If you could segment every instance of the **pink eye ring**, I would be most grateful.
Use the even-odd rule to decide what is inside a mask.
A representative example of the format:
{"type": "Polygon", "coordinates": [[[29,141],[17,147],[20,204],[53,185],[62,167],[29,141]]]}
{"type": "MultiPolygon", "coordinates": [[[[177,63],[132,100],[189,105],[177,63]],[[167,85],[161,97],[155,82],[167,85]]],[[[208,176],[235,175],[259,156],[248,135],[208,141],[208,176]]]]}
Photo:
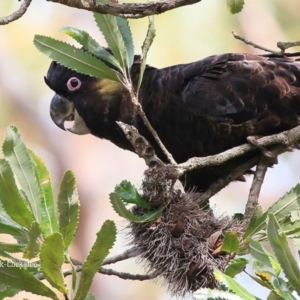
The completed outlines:
{"type": "Polygon", "coordinates": [[[69,91],[73,91],[78,90],[81,86],[82,83],[81,82],[77,77],[72,77],[68,80],[67,85],[67,87],[69,91]]]}

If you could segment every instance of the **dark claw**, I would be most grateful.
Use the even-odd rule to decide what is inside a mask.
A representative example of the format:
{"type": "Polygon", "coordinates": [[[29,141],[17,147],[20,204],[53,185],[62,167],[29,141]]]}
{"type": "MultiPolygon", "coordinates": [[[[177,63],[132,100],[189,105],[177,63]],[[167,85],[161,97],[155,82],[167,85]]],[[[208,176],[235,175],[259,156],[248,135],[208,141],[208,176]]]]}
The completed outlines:
{"type": "Polygon", "coordinates": [[[258,144],[256,138],[253,136],[248,136],[247,139],[248,142],[259,149],[264,156],[270,158],[278,160],[277,159],[277,155],[273,154],[272,152],[268,150],[264,147],[258,144]]]}

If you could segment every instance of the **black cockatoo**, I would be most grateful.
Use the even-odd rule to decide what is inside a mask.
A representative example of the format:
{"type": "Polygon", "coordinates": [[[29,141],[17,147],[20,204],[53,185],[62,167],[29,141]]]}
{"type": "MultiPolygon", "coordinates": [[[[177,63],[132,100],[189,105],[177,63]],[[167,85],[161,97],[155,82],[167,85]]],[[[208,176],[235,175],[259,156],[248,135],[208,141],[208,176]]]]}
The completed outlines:
{"type": "MultiPolygon", "coordinates": [[[[211,56],[196,62],[159,69],[147,65],[139,94],[139,100],[150,122],[167,148],[179,164],[192,157],[200,157],[216,154],[246,142],[247,136],[268,135],[292,128],[300,123],[300,53],[287,55],[286,57],[276,57],[272,55],[258,55],[229,53],[211,56]]],[[[56,93],[51,102],[50,112],[53,120],[60,128],[65,129],[64,122],[74,120],[73,127],[67,130],[77,134],[90,133],[100,138],[108,139],[121,148],[133,151],[132,147],[115,121],[119,120],[135,126],[143,136],[149,140],[159,158],[166,162],[165,157],[138,115],[134,112],[128,93],[120,83],[106,79],[98,79],[80,74],[53,61],[45,78],[47,85],[56,93]]],[[[182,180],[186,188],[194,187],[199,191],[204,191],[215,181],[228,173],[243,161],[242,157],[223,166],[194,171],[182,180]]],[[[131,69],[131,80],[136,87],[140,68],[140,60],[136,59],[131,69]]]]}

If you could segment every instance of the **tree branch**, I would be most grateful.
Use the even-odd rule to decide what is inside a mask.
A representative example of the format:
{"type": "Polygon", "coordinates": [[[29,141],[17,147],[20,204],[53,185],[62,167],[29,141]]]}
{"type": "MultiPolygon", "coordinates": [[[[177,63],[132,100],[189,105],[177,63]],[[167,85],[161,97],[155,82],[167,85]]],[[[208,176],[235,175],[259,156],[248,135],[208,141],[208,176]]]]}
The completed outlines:
{"type": "Polygon", "coordinates": [[[233,31],[232,32],[232,33],[235,39],[236,39],[240,40],[246,44],[253,46],[253,47],[264,51],[269,52],[276,55],[281,55],[283,54],[282,51],[278,51],[280,52],[273,50],[269,49],[254,43],[242,37],[233,31]]]}
{"type": "MultiPolygon", "coordinates": [[[[159,273],[155,272],[153,272],[149,274],[132,274],[124,272],[115,271],[115,270],[103,268],[101,267],[97,272],[106,275],[112,275],[127,280],[138,280],[140,281],[149,280],[159,276],[159,273]]],[[[102,265],[112,264],[121,261],[134,257],[138,255],[137,249],[134,247],[130,249],[129,249],[118,255],[108,258],[104,260],[102,265]]],[[[74,265],[76,272],[81,272],[82,270],[82,262],[79,261],[75,259],[71,258],[72,264],[74,265]]],[[[66,277],[72,275],[72,269],[68,269],[68,270],[63,271],[63,276],[66,277]]],[[[41,280],[45,279],[45,277],[43,273],[39,273],[35,275],[37,279],[41,280]]]]}
{"type": "Polygon", "coordinates": [[[202,0],[175,0],[155,1],[144,3],[127,3],[121,4],[113,2],[107,3],[102,3],[95,0],[75,0],[71,1],[67,0],[46,0],[52,2],[57,3],[71,7],[100,13],[105,14],[109,14],[122,17],[131,18],[141,18],[147,16],[153,15],[160,14],[173,9],[183,6],[194,4],[202,0]]]}
{"type": "MultiPolygon", "coordinates": [[[[159,276],[159,273],[155,272],[153,272],[149,274],[134,274],[123,272],[121,272],[110,269],[103,268],[101,267],[98,271],[98,273],[111,276],[116,276],[122,279],[127,280],[136,280],[140,281],[149,280],[153,279],[159,276]]],[[[63,276],[66,277],[72,275],[72,269],[68,269],[68,270],[63,271],[63,276]]],[[[76,264],[75,267],[76,272],[81,272],[82,270],[82,264],[76,264]]],[[[45,278],[43,273],[38,273],[37,275],[36,273],[36,278],[40,280],[44,280],[45,278]]]]}
{"type": "Polygon", "coordinates": [[[285,54],[285,50],[286,50],[293,47],[300,46],[300,41],[292,42],[277,42],[277,47],[282,50],[281,51],[277,51],[266,48],[250,41],[242,37],[236,33],[232,31],[233,37],[239,40],[240,40],[246,44],[253,46],[253,47],[264,51],[269,52],[275,55],[281,56],[285,54]]]}
{"type": "Polygon", "coordinates": [[[248,200],[245,209],[244,218],[246,226],[245,228],[247,228],[249,222],[258,204],[258,201],[261,189],[264,179],[265,175],[270,164],[270,158],[263,156],[258,163],[254,176],[250,190],[248,200]]]}
{"type": "Polygon", "coordinates": [[[102,265],[114,264],[114,263],[128,259],[135,257],[138,255],[137,249],[134,247],[127,250],[122,253],[115,256],[106,258],[103,262],[102,265]]]}
{"type": "Polygon", "coordinates": [[[0,20],[0,25],[5,25],[18,19],[24,15],[27,10],[27,9],[31,3],[32,0],[24,0],[19,9],[11,14],[12,15],[1,17],[0,20]]]}
{"type": "Polygon", "coordinates": [[[150,144],[144,137],[140,135],[138,131],[134,126],[126,124],[120,121],[117,121],[118,126],[122,129],[125,135],[128,140],[133,146],[138,156],[144,159],[147,166],[151,166],[155,164],[158,164],[163,165],[163,162],[157,157],[153,148],[150,144]]]}
{"type": "MultiPolygon", "coordinates": [[[[134,247],[127,250],[120,254],[104,259],[102,265],[106,265],[115,263],[121,261],[129,259],[137,256],[138,254],[137,249],[134,247]]],[[[76,259],[72,258],[71,257],[71,261],[74,266],[78,266],[82,265],[82,262],[76,259]]]]}
{"type": "Polygon", "coordinates": [[[285,50],[293,47],[300,46],[300,41],[292,42],[279,42],[281,41],[277,42],[277,47],[281,49],[284,54],[285,50]]]}
{"type": "Polygon", "coordinates": [[[119,272],[111,269],[101,268],[100,267],[99,273],[107,275],[113,275],[118,277],[122,279],[129,280],[136,280],[141,281],[153,279],[159,276],[160,275],[156,272],[153,272],[149,274],[132,274],[124,272],[119,272]]]}
{"type": "Polygon", "coordinates": [[[259,160],[259,156],[255,156],[238,167],[225,177],[221,178],[215,182],[199,197],[198,201],[199,203],[204,202],[208,200],[231,182],[235,180],[257,164],[259,160]]]}
{"type": "MultiPolygon", "coordinates": [[[[255,150],[262,148],[271,147],[271,151],[269,151],[272,156],[276,156],[288,150],[292,147],[296,147],[300,140],[300,125],[293,129],[269,136],[263,137],[255,140],[255,145],[248,143],[230,149],[219,154],[205,157],[194,157],[183,163],[176,165],[177,164],[165,165],[165,167],[169,169],[169,174],[172,174],[172,179],[178,178],[191,170],[214,166],[218,166],[234,158],[255,150]]],[[[265,171],[265,160],[270,164],[270,160],[275,158],[264,157],[266,158],[261,160],[261,153],[246,161],[232,172],[223,178],[220,179],[211,185],[208,190],[203,193],[199,199],[199,202],[208,200],[231,182],[235,180],[261,161],[261,165],[258,167],[254,181],[251,194],[249,195],[248,206],[253,207],[255,206],[258,198],[265,171]]],[[[151,146],[145,138],[140,135],[136,128],[121,122],[118,122],[118,124],[124,132],[127,138],[133,145],[138,155],[143,158],[148,166],[154,161],[163,164],[156,156],[151,146]],[[147,150],[151,148],[151,151],[147,150]]],[[[246,208],[247,216],[251,216],[250,208],[246,208]]]]}
{"type": "Polygon", "coordinates": [[[248,144],[244,144],[240,146],[235,147],[216,155],[209,156],[203,157],[195,157],[188,160],[184,163],[178,164],[177,168],[180,176],[192,170],[212,166],[217,166],[222,164],[229,160],[234,158],[245,154],[251,151],[256,150],[258,146],[263,147],[268,147],[274,145],[281,146],[276,149],[276,155],[285,152],[290,147],[296,147],[300,140],[300,125],[292,129],[276,134],[256,139],[256,145],[248,144]]]}

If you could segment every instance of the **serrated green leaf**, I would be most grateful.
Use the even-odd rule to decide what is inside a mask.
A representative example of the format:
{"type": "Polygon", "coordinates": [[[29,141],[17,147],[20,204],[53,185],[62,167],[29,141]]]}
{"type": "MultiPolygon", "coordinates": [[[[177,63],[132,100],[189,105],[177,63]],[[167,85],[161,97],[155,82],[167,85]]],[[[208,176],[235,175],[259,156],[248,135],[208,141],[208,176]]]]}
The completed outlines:
{"type": "Polygon", "coordinates": [[[273,291],[271,291],[267,298],[267,300],[281,300],[283,299],[279,296],[273,291]]]}
{"type": "Polygon", "coordinates": [[[115,242],[117,230],[114,222],[110,220],[106,220],[97,234],[97,238],[87,258],[83,264],[82,269],[81,276],[77,292],[75,296],[74,300],[80,300],[85,298],[89,291],[92,282],[94,277],[98,270],[101,266],[103,261],[108,254],[114,243],[115,242]]]}
{"type": "Polygon", "coordinates": [[[293,242],[298,251],[298,255],[300,255],[300,251],[299,253],[300,249],[300,238],[295,238],[294,237],[293,242]]]}
{"type": "Polygon", "coordinates": [[[263,213],[261,206],[257,206],[251,218],[247,229],[246,229],[245,233],[243,237],[245,239],[255,232],[257,232],[257,223],[261,220],[263,213]]]}
{"type": "Polygon", "coordinates": [[[67,294],[67,289],[64,282],[64,278],[62,272],[62,266],[64,262],[64,250],[65,248],[62,235],[58,232],[53,233],[53,234],[46,237],[41,247],[40,254],[40,259],[41,267],[45,277],[51,285],[57,289],[62,293],[67,294]]]}
{"type": "Polygon", "coordinates": [[[144,208],[149,206],[149,202],[148,204],[139,194],[136,188],[128,181],[125,180],[115,187],[115,192],[124,202],[128,203],[132,203],[144,208]]]}
{"type": "Polygon", "coordinates": [[[11,286],[3,284],[0,284],[0,299],[3,299],[7,297],[11,297],[10,298],[14,296],[20,292],[20,290],[12,288],[11,286]]]}
{"type": "Polygon", "coordinates": [[[279,263],[275,260],[273,256],[258,242],[252,239],[251,238],[250,245],[250,254],[258,261],[264,266],[265,270],[271,271],[277,276],[280,274],[281,270],[279,263]]]}
{"type": "MultiPolygon", "coordinates": [[[[263,287],[268,288],[269,290],[273,289],[273,286],[270,284],[269,279],[270,281],[273,275],[268,272],[264,271],[266,272],[260,273],[261,272],[256,272],[256,276],[254,276],[248,273],[248,276],[256,282],[263,287]]],[[[256,267],[254,267],[254,270],[257,271],[256,267]]]]}
{"type": "Polygon", "coordinates": [[[255,297],[250,293],[243,287],[234,279],[226,275],[219,270],[217,269],[214,270],[214,275],[217,280],[226,286],[226,287],[239,296],[244,300],[255,300],[255,297]]]}
{"type": "MultiPolygon", "coordinates": [[[[0,233],[8,234],[13,236],[16,237],[26,237],[28,233],[28,230],[24,227],[21,226],[10,218],[4,211],[0,211],[0,233]]],[[[1,195],[0,198],[1,200],[1,195]]]]}
{"type": "Polygon", "coordinates": [[[40,193],[40,199],[39,206],[41,213],[41,222],[40,224],[43,235],[45,237],[53,233],[58,231],[58,223],[57,221],[55,205],[53,197],[51,182],[50,175],[43,161],[30,150],[27,150],[32,160],[39,189],[40,193]]]}
{"type": "Polygon", "coordinates": [[[34,218],[31,212],[21,196],[18,191],[17,186],[15,182],[14,175],[9,164],[6,160],[2,159],[0,161],[0,200],[3,207],[11,219],[20,225],[28,229],[30,228],[31,224],[34,220],[34,218]]]}
{"type": "Polygon", "coordinates": [[[293,299],[289,296],[290,292],[287,285],[283,279],[274,273],[274,270],[268,266],[254,259],[252,263],[253,269],[255,273],[258,277],[255,277],[249,274],[248,275],[254,280],[262,286],[267,288],[271,290],[275,290],[277,294],[282,296],[284,300],[285,299],[293,299]]]}
{"type": "Polygon", "coordinates": [[[296,300],[292,295],[288,287],[288,283],[285,282],[282,278],[277,276],[272,272],[267,271],[267,270],[266,266],[261,263],[257,261],[254,261],[253,266],[255,272],[258,277],[255,277],[249,274],[248,275],[255,281],[262,286],[267,288],[276,292],[276,294],[280,296],[279,299],[296,300]]]}
{"type": "Polygon", "coordinates": [[[115,193],[111,193],[109,196],[112,205],[117,214],[122,217],[132,222],[140,223],[153,221],[157,219],[161,214],[164,208],[161,208],[157,210],[149,211],[141,216],[137,216],[133,214],[130,210],[127,209],[119,196],[115,193]]]}
{"type": "Polygon", "coordinates": [[[146,65],[147,55],[149,50],[156,35],[156,31],[154,22],[154,18],[153,16],[149,16],[148,18],[149,22],[148,24],[148,28],[145,39],[142,46],[142,61],[140,67],[140,71],[137,88],[137,96],[142,82],[144,72],[146,65]]]}
{"type": "Polygon", "coordinates": [[[106,78],[112,80],[120,82],[121,81],[117,72],[111,69],[104,63],[99,59],[84,51],[68,44],[54,39],[49,37],[44,36],[36,35],[34,39],[34,44],[39,51],[68,68],[69,68],[83,74],[102,79],[102,78],[106,78]]]}
{"type": "Polygon", "coordinates": [[[291,215],[290,219],[292,221],[290,222],[295,222],[300,220],[300,212],[299,208],[291,212],[290,216],[291,215]]]}
{"type": "Polygon", "coordinates": [[[287,237],[292,238],[296,237],[300,237],[300,220],[298,220],[293,222],[292,223],[290,219],[287,223],[281,224],[281,229],[283,234],[284,233],[287,237]]]}
{"type": "Polygon", "coordinates": [[[243,300],[242,298],[237,295],[234,294],[226,291],[221,291],[214,289],[205,288],[201,288],[201,289],[197,291],[193,294],[195,298],[195,299],[200,300],[214,299],[231,300],[243,300]]]}
{"type": "Polygon", "coordinates": [[[134,222],[138,220],[139,220],[138,216],[135,216],[131,211],[126,208],[123,202],[119,196],[115,193],[111,193],[109,196],[113,209],[115,210],[118,215],[130,221],[134,222]]]}
{"type": "Polygon", "coordinates": [[[77,284],[77,278],[76,274],[77,272],[75,267],[73,263],[71,258],[70,257],[68,252],[66,252],[65,255],[65,262],[70,264],[72,272],[72,290],[71,294],[73,295],[75,292],[75,291],[77,284]]]}
{"type": "Polygon", "coordinates": [[[226,232],[225,236],[224,237],[223,244],[221,248],[221,251],[224,251],[230,253],[234,253],[238,251],[239,249],[239,239],[236,233],[234,232],[226,232]]]}
{"type": "Polygon", "coordinates": [[[234,277],[238,274],[244,271],[245,268],[249,261],[247,259],[243,258],[237,258],[233,260],[232,260],[225,270],[225,274],[233,278],[234,277]]]}
{"type": "Polygon", "coordinates": [[[286,217],[290,216],[291,212],[294,211],[299,208],[300,204],[300,184],[298,184],[288,192],[270,207],[270,208],[263,214],[268,216],[269,213],[275,214],[274,215],[279,223],[286,219],[286,217]]]}
{"type": "Polygon", "coordinates": [[[103,47],[96,42],[89,34],[88,32],[69,26],[65,26],[61,28],[61,32],[62,31],[70,36],[83,46],[84,50],[85,50],[99,58],[107,62],[113,66],[121,73],[123,72],[122,68],[119,63],[114,56],[103,47]]]}
{"type": "Polygon", "coordinates": [[[277,295],[275,291],[271,291],[267,298],[267,300],[282,300],[283,298],[278,295],[277,295]]]}
{"type": "Polygon", "coordinates": [[[269,262],[268,264],[268,259],[266,264],[265,264],[261,261],[254,258],[252,258],[252,264],[253,270],[255,273],[257,275],[265,281],[269,282],[270,281],[272,276],[275,276],[271,266],[269,262]]]}
{"type": "Polygon", "coordinates": [[[4,155],[16,177],[21,188],[26,195],[30,205],[33,214],[36,220],[39,222],[41,221],[40,215],[39,204],[39,190],[34,171],[32,163],[26,147],[16,126],[8,126],[7,131],[6,138],[3,144],[3,151],[4,155]]]}
{"type": "MultiPolygon", "coordinates": [[[[269,213],[273,213],[279,223],[279,224],[285,221],[287,217],[289,217],[291,212],[297,209],[300,205],[300,184],[298,184],[288,192],[270,207],[261,217],[257,218],[255,223],[252,227],[252,230],[247,230],[243,238],[249,237],[247,236],[252,236],[259,231],[266,227],[266,221],[269,213]]],[[[249,227],[250,229],[250,224],[249,227]]]]}
{"type": "Polygon", "coordinates": [[[23,252],[25,248],[25,245],[23,244],[16,244],[6,243],[0,242],[0,249],[3,251],[11,253],[16,253],[23,252]]]}
{"type": "Polygon", "coordinates": [[[71,171],[66,171],[63,177],[60,187],[60,191],[58,197],[59,224],[59,230],[63,237],[66,250],[69,247],[75,235],[78,224],[79,218],[79,202],[75,176],[71,171]]]}
{"type": "Polygon", "coordinates": [[[26,236],[17,236],[19,235],[14,236],[15,240],[19,243],[17,244],[25,244],[25,246],[28,242],[28,232],[26,236]]]}
{"type": "Polygon", "coordinates": [[[217,280],[223,284],[233,292],[239,296],[244,300],[256,300],[255,296],[253,295],[249,292],[243,287],[234,279],[229,276],[226,275],[219,270],[217,269],[214,270],[214,275],[216,279],[217,280]]]}
{"type": "Polygon", "coordinates": [[[28,243],[23,256],[24,258],[31,259],[37,256],[40,246],[37,240],[41,233],[41,229],[39,223],[35,222],[34,221],[31,225],[31,227],[28,233],[28,243]]]}
{"type": "Polygon", "coordinates": [[[97,300],[95,296],[93,294],[89,293],[88,293],[86,297],[85,296],[84,300],[97,300]]]}
{"type": "Polygon", "coordinates": [[[5,251],[0,248],[0,257],[3,258],[7,259],[11,260],[9,259],[13,260],[15,258],[9,254],[9,253],[5,251]]]}
{"type": "Polygon", "coordinates": [[[114,56],[120,64],[124,72],[128,66],[126,61],[127,57],[126,49],[124,41],[119,29],[117,22],[116,17],[111,15],[105,14],[94,13],[94,17],[97,25],[103,34],[108,45],[114,56]]]}
{"type": "Polygon", "coordinates": [[[233,14],[235,14],[241,12],[243,8],[244,4],[244,0],[226,0],[228,10],[233,14]]]}
{"type": "Polygon", "coordinates": [[[284,281],[282,278],[278,277],[272,281],[273,288],[274,290],[282,299],[287,300],[295,300],[300,299],[295,297],[294,297],[289,289],[289,283],[284,281]]]}
{"type": "Polygon", "coordinates": [[[156,210],[147,211],[147,212],[140,216],[139,217],[139,221],[134,221],[137,222],[150,222],[155,220],[159,218],[163,211],[165,207],[162,207],[156,210]]]}
{"type": "Polygon", "coordinates": [[[300,271],[298,267],[297,263],[288,245],[286,237],[283,233],[279,234],[280,227],[274,215],[270,212],[269,217],[267,230],[270,244],[284,272],[286,277],[299,296],[300,294],[300,271]]]}
{"type": "Polygon", "coordinates": [[[130,69],[133,63],[134,57],[134,47],[132,35],[131,31],[129,26],[128,19],[123,18],[119,17],[116,17],[117,24],[119,29],[125,45],[127,57],[126,55],[127,66],[129,70],[130,69]]]}
{"type": "Polygon", "coordinates": [[[3,284],[9,285],[11,288],[24,291],[30,292],[34,294],[49,297],[52,299],[59,300],[55,293],[51,289],[45,285],[27,270],[23,268],[16,266],[11,266],[7,265],[9,262],[0,259],[0,266],[1,264],[0,273],[0,282],[3,284]]]}
{"type": "Polygon", "coordinates": [[[18,259],[14,257],[11,257],[12,261],[10,265],[10,266],[14,266],[16,265],[23,268],[24,269],[28,271],[32,274],[34,275],[41,272],[40,262],[38,261],[30,261],[22,259],[18,259]]]}

